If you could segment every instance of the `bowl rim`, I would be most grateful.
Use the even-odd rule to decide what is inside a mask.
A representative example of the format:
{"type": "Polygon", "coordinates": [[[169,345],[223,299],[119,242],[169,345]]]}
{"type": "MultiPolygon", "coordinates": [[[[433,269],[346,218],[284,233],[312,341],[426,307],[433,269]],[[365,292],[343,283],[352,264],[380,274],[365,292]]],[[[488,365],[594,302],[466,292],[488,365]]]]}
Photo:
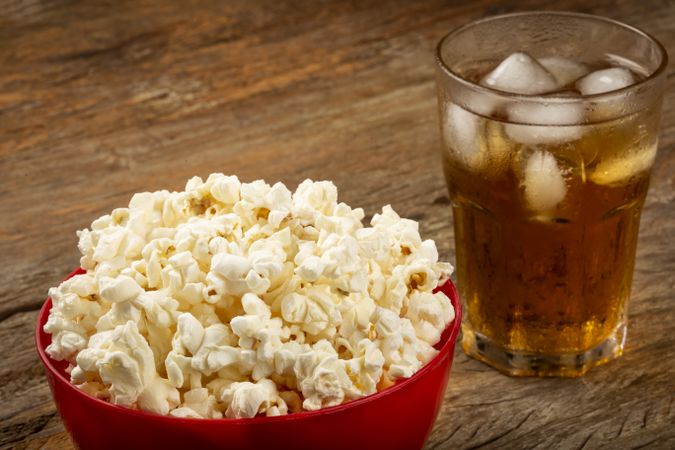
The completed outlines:
{"type": "MultiPolygon", "coordinates": [[[[448,278],[443,284],[438,286],[434,291],[442,291],[449,299],[455,311],[455,317],[442,334],[446,333],[450,328],[450,334],[439,350],[438,354],[410,377],[401,380],[387,389],[338,405],[328,407],[313,411],[305,411],[284,415],[270,417],[266,416],[250,418],[186,418],[156,414],[149,412],[117,405],[95,397],[79,389],[74,385],[54,366],[53,361],[46,352],[46,346],[42,336],[47,334],[42,330],[52,306],[51,298],[47,297],[40,310],[36,321],[34,337],[38,356],[48,372],[53,376],[56,382],[66,386],[68,391],[84,400],[115,413],[126,414],[140,418],[144,417],[176,424],[183,423],[225,423],[235,425],[257,425],[267,423],[278,423],[334,414],[377,400],[395,393],[414,383],[441,363],[444,358],[454,349],[461,324],[462,311],[457,290],[453,282],[448,278]]],[[[64,281],[76,275],[87,273],[83,268],[77,268],[66,277],[64,281]]],[[[448,355],[451,359],[455,355],[448,355]]]]}

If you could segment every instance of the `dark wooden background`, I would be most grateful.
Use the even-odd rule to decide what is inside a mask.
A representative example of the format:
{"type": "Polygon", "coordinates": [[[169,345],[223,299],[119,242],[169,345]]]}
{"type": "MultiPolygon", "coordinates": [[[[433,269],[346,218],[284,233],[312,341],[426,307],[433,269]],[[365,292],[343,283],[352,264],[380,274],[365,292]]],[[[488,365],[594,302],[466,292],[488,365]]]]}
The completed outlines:
{"type": "MultiPolygon", "coordinates": [[[[484,16],[518,10],[554,8],[601,14],[644,28],[675,52],[675,4],[666,0],[620,1],[615,0],[515,1],[274,1],[76,1],[7,0],[0,2],[0,352],[0,448],[72,448],[54,407],[33,343],[34,320],[48,289],[78,265],[75,231],[116,206],[125,205],[134,191],[182,188],[188,177],[220,171],[249,180],[260,178],[295,185],[304,178],[333,179],[340,189],[341,199],[372,214],[387,202],[403,215],[421,221],[422,235],[436,239],[443,257],[454,260],[450,209],[439,165],[433,51],[438,38],[456,26],[484,16]]],[[[660,150],[642,222],[630,315],[629,339],[625,356],[578,379],[511,379],[465,357],[459,349],[442,411],[426,448],[675,448],[675,188],[675,86],[673,65],[669,66],[660,150]]]]}

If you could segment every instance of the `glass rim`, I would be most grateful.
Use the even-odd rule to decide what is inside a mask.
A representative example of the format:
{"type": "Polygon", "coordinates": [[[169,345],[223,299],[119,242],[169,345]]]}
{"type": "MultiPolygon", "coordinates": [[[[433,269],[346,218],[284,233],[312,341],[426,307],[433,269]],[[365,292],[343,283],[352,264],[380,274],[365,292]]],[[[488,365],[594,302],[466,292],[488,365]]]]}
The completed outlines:
{"type": "Polygon", "coordinates": [[[558,103],[564,104],[577,103],[608,99],[620,94],[628,93],[638,88],[652,83],[665,72],[668,64],[668,55],[666,49],[658,40],[648,33],[634,26],[609,18],[591,14],[562,11],[548,11],[540,10],[502,14],[490,16],[469,22],[450,31],[441,38],[436,47],[435,56],[437,67],[441,68],[445,74],[459,83],[465,88],[473,90],[483,94],[497,96],[512,101],[558,103]],[[442,51],[446,42],[463,32],[478,25],[507,18],[534,16],[548,16],[553,16],[575,18],[603,22],[623,28],[645,38],[655,46],[661,58],[660,64],[654,71],[644,78],[628,86],[615,90],[596,94],[584,95],[577,97],[565,97],[548,94],[536,94],[532,95],[526,94],[512,93],[480,85],[466,79],[451,69],[442,56],[442,51]]]}

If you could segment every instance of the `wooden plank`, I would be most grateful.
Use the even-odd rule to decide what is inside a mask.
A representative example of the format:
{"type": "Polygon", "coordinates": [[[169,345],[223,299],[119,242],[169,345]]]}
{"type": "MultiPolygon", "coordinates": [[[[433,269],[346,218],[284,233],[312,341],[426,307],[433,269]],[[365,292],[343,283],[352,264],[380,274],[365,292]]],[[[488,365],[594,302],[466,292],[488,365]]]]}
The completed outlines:
{"type": "MultiPolygon", "coordinates": [[[[181,188],[187,178],[217,170],[249,179],[281,180],[293,186],[305,178],[331,178],[340,187],[341,199],[372,214],[389,202],[403,215],[421,221],[423,236],[435,239],[444,258],[454,259],[450,210],[439,165],[433,53],[438,38],[457,25],[491,14],[550,7],[547,1],[366,1],[356,2],[198,1],[188,10],[179,2],[144,1],[115,3],[23,0],[0,2],[0,247],[4,269],[0,281],[0,347],[5,362],[0,368],[0,448],[72,448],[55,411],[32,342],[33,323],[47,290],[79,263],[74,231],[87,226],[96,217],[127,202],[133,191],[181,188]]],[[[630,314],[628,345],[624,357],[575,380],[507,378],[458,352],[443,408],[426,448],[675,448],[675,340],[671,325],[675,320],[674,284],[675,262],[675,85],[673,65],[669,65],[660,149],[642,222],[630,314]]],[[[675,46],[675,10],[671,2],[593,1],[563,0],[555,8],[601,14],[645,28],[669,48],[675,46]]]]}

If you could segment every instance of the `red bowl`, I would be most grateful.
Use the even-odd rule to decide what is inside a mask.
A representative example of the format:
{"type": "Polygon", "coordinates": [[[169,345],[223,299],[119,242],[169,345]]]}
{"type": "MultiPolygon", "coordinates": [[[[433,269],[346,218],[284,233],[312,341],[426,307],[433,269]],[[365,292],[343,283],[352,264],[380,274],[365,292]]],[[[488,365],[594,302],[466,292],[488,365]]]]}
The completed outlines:
{"type": "MultiPolygon", "coordinates": [[[[402,380],[384,391],[337,406],[309,412],[302,412],[284,416],[247,419],[188,419],[157,415],[114,405],[88,395],[70,383],[66,369],[67,363],[52,360],[44,351],[51,341],[51,336],[42,331],[51,307],[51,299],[47,298],[38,317],[35,333],[38,354],[46,369],[47,378],[58,410],[66,428],[78,448],[104,450],[111,449],[205,449],[209,448],[244,449],[342,450],[346,448],[365,449],[409,450],[422,448],[440,409],[453,359],[455,342],[461,322],[461,309],[455,286],[449,281],[438,288],[449,297],[455,310],[455,319],[445,331],[436,347],[440,353],[410,378],[402,380]]],[[[68,278],[85,272],[77,268],[68,278]]]]}

